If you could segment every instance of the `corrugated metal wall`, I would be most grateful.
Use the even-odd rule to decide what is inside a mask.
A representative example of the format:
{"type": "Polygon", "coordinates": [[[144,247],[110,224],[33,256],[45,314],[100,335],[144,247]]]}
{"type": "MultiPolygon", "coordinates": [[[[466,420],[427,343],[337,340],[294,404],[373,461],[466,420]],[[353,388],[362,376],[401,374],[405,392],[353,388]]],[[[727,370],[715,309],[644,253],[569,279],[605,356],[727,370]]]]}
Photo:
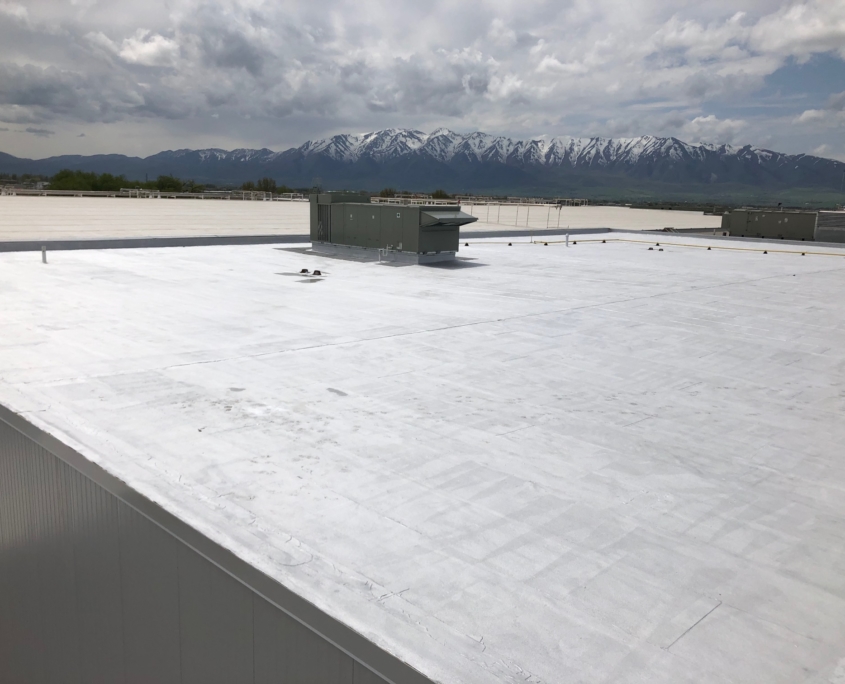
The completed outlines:
{"type": "Polygon", "coordinates": [[[845,211],[819,211],[815,237],[816,241],[845,243],[845,211]]]}
{"type": "Polygon", "coordinates": [[[728,225],[732,237],[753,237],[775,239],[798,240],[813,240],[816,228],[817,212],[812,212],[769,210],[749,210],[742,209],[732,211],[728,218],[723,217],[722,227],[728,225]]]}
{"type": "Polygon", "coordinates": [[[385,684],[385,680],[268,601],[139,512],[0,419],[0,681],[4,684],[243,684],[385,684]]]}

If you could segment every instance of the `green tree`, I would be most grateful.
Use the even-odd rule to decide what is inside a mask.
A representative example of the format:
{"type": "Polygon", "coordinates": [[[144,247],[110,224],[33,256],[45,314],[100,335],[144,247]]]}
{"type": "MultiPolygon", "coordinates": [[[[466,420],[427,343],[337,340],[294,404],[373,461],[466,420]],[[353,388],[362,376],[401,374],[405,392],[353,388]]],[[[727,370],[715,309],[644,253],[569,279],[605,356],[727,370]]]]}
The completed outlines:
{"type": "Polygon", "coordinates": [[[389,187],[382,189],[379,193],[379,197],[386,198],[392,198],[396,196],[396,189],[389,187]]]}
{"type": "Polygon", "coordinates": [[[263,192],[274,193],[277,189],[276,181],[273,178],[266,177],[259,180],[256,185],[256,189],[263,192]]]}
{"type": "Polygon", "coordinates": [[[242,190],[247,191],[254,191],[256,190],[256,186],[254,182],[252,181],[248,181],[244,183],[243,183],[241,187],[242,190]]]}
{"type": "MultiPolygon", "coordinates": [[[[99,174],[77,170],[64,169],[55,174],[50,180],[50,188],[56,190],[117,192],[125,188],[144,187],[169,192],[182,192],[182,182],[177,178],[170,176],[159,176],[158,180],[148,183],[128,179],[122,175],[117,176],[107,173],[99,174]]],[[[196,193],[201,190],[202,186],[198,186],[189,181],[190,185],[196,193]]]]}
{"type": "Polygon", "coordinates": [[[205,185],[195,183],[193,180],[188,180],[183,183],[183,192],[196,193],[200,193],[205,191],[205,185]]]}
{"type": "Polygon", "coordinates": [[[95,189],[93,187],[97,180],[97,175],[92,172],[85,172],[77,170],[64,169],[60,171],[51,178],[50,183],[50,188],[54,190],[74,190],[89,191],[95,189]]]}
{"type": "Polygon", "coordinates": [[[443,190],[441,189],[436,189],[432,194],[432,199],[451,199],[452,197],[443,190]]]}
{"type": "Polygon", "coordinates": [[[160,175],[155,182],[155,188],[162,192],[183,192],[183,184],[180,179],[171,175],[160,175]]]}
{"type": "Polygon", "coordinates": [[[124,175],[114,176],[111,174],[104,173],[97,177],[92,184],[92,189],[98,191],[105,191],[116,192],[123,188],[129,187],[129,183],[124,175]]]}

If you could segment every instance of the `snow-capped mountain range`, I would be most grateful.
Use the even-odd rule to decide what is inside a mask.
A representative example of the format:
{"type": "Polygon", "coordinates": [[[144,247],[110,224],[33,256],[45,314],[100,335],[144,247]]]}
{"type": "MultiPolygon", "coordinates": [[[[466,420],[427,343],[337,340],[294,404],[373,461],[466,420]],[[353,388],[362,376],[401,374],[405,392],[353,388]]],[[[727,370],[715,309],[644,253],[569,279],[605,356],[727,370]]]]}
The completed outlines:
{"type": "Polygon", "coordinates": [[[345,134],[304,144],[296,150],[304,156],[321,154],[338,161],[353,162],[366,158],[382,162],[412,155],[416,155],[447,163],[457,160],[480,163],[496,163],[523,166],[528,165],[567,166],[571,167],[614,164],[618,162],[635,163],[643,156],[667,156],[671,158],[703,158],[705,153],[736,154],[734,147],[703,144],[691,145],[672,138],[659,138],[651,136],[618,139],[557,137],[528,140],[518,140],[476,132],[464,135],[442,128],[428,134],[412,130],[390,129],[357,136],[345,134]]]}
{"type": "Polygon", "coordinates": [[[300,147],[282,152],[274,152],[268,149],[204,150],[178,150],[170,153],[175,157],[197,154],[202,161],[270,162],[294,154],[305,158],[321,156],[339,162],[352,163],[367,159],[383,163],[414,156],[447,164],[459,161],[474,163],[496,163],[520,166],[567,166],[571,168],[637,163],[642,159],[704,160],[713,154],[725,157],[737,156],[740,151],[746,157],[753,157],[760,163],[791,156],[751,147],[735,148],[729,145],[717,145],[705,143],[691,144],[676,139],[647,136],[632,138],[583,138],[559,137],[519,140],[477,132],[463,135],[441,127],[430,134],[408,129],[389,129],[356,135],[344,134],[304,143],[300,147]]]}
{"type": "Polygon", "coordinates": [[[34,161],[19,159],[0,153],[0,170],[9,173],[53,173],[62,167],[123,174],[130,178],[170,174],[200,182],[236,183],[268,176],[293,187],[310,186],[318,177],[324,186],[375,190],[385,186],[422,190],[441,187],[458,191],[567,192],[578,188],[642,186],[650,183],[706,185],[734,184],[779,188],[797,187],[838,189],[845,166],[842,162],[802,154],[790,155],[749,146],[737,147],[704,143],[691,144],[672,137],[602,138],[557,137],[520,140],[478,132],[462,134],[443,128],[430,132],[395,128],[361,134],[341,134],[277,153],[268,149],[217,149],[165,151],[144,159],[119,155],[67,156],[34,161]]]}

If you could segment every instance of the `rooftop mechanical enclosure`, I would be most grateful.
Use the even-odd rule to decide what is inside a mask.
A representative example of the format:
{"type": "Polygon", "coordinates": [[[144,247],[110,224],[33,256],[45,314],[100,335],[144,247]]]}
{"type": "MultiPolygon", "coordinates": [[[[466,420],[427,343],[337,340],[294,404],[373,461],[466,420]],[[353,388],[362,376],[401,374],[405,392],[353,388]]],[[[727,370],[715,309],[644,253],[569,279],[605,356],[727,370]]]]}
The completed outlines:
{"type": "Polygon", "coordinates": [[[828,242],[845,242],[845,211],[804,211],[763,209],[759,210],[749,209],[740,209],[724,214],[721,227],[733,236],[828,242]]]}
{"type": "Polygon", "coordinates": [[[327,193],[310,195],[310,234],[313,251],[329,254],[351,254],[366,255],[368,250],[386,260],[422,263],[454,259],[459,247],[459,231],[461,226],[474,222],[478,219],[461,211],[460,205],[413,206],[372,204],[367,195],[346,193],[327,193]]]}

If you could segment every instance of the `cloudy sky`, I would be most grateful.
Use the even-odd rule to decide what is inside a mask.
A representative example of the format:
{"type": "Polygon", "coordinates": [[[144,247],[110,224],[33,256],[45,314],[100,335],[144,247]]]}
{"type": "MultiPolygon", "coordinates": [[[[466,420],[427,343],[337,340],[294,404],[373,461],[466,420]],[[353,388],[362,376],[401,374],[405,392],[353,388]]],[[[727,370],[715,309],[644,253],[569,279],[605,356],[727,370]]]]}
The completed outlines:
{"type": "Polygon", "coordinates": [[[495,0],[464,2],[457,0],[324,0],[306,3],[271,0],[0,0],[0,151],[26,157],[113,152],[143,155],[180,147],[265,147],[280,150],[339,132],[361,132],[390,127],[413,127],[427,132],[443,125],[459,132],[477,130],[516,137],[673,135],[685,140],[758,145],[785,152],[811,152],[845,160],[845,0],[495,0]]]}

